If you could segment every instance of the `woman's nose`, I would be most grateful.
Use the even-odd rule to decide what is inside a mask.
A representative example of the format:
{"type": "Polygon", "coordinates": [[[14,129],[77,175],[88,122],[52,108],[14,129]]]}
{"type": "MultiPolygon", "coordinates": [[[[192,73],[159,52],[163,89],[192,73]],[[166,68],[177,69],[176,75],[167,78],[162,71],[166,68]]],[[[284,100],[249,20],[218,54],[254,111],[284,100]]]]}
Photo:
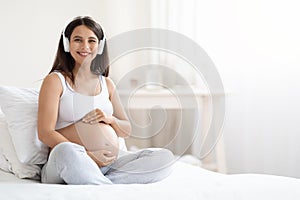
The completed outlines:
{"type": "Polygon", "coordinates": [[[88,41],[83,41],[82,45],[82,49],[86,50],[90,50],[90,46],[88,41]]]}

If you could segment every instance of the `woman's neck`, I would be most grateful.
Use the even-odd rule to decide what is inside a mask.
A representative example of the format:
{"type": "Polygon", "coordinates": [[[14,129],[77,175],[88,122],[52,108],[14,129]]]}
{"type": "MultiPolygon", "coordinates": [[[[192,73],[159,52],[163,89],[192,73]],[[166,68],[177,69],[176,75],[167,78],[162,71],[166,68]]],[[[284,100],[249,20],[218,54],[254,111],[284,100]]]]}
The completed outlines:
{"type": "Polygon", "coordinates": [[[90,65],[76,65],[73,70],[74,77],[80,77],[82,79],[89,79],[95,76],[96,75],[92,73],[90,69],[90,65]]]}

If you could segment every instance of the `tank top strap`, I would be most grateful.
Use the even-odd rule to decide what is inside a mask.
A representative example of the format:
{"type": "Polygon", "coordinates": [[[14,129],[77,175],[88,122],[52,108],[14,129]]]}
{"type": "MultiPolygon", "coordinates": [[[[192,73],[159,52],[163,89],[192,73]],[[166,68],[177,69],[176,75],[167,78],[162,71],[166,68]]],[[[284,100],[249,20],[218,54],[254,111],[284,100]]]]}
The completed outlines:
{"type": "Polygon", "coordinates": [[[106,78],[104,76],[100,75],[101,84],[102,90],[102,91],[101,94],[102,92],[105,96],[109,97],[109,92],[107,87],[106,78]]]}
{"type": "Polygon", "coordinates": [[[62,75],[63,74],[58,71],[54,71],[53,73],[57,74],[60,79],[61,83],[63,89],[61,97],[62,96],[63,96],[65,92],[66,88],[66,82],[65,77],[62,75]]]}

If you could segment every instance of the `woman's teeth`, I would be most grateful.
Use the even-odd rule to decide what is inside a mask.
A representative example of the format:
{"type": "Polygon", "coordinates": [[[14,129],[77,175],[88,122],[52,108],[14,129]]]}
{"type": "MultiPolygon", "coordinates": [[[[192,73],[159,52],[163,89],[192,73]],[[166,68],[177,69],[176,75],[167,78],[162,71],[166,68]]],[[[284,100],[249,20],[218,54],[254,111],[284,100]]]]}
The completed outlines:
{"type": "Polygon", "coordinates": [[[85,56],[89,55],[89,53],[83,52],[79,52],[80,55],[85,56]]]}

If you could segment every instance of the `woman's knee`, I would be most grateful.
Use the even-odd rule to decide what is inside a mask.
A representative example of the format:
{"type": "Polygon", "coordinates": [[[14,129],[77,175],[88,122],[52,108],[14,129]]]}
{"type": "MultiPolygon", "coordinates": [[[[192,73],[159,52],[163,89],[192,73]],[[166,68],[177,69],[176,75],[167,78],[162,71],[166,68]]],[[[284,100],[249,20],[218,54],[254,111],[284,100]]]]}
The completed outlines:
{"type": "Polygon", "coordinates": [[[72,158],[74,159],[78,153],[78,152],[85,153],[85,151],[84,147],[81,146],[74,143],[68,142],[64,142],[55,146],[52,151],[50,155],[50,157],[55,157],[56,159],[56,160],[61,158],[62,159],[72,158]]]}
{"type": "Polygon", "coordinates": [[[166,159],[174,160],[174,154],[172,153],[173,152],[167,149],[161,149],[161,151],[164,157],[168,158],[166,159]]]}
{"type": "Polygon", "coordinates": [[[155,170],[154,171],[158,170],[158,171],[166,169],[171,168],[174,163],[175,160],[174,155],[170,150],[162,148],[154,148],[156,149],[152,149],[152,153],[150,153],[151,161],[152,162],[151,165],[155,170]]]}
{"type": "Polygon", "coordinates": [[[167,149],[162,148],[158,150],[157,149],[156,153],[159,158],[160,158],[161,162],[161,164],[167,165],[171,165],[174,161],[174,155],[171,151],[167,149]]]}

